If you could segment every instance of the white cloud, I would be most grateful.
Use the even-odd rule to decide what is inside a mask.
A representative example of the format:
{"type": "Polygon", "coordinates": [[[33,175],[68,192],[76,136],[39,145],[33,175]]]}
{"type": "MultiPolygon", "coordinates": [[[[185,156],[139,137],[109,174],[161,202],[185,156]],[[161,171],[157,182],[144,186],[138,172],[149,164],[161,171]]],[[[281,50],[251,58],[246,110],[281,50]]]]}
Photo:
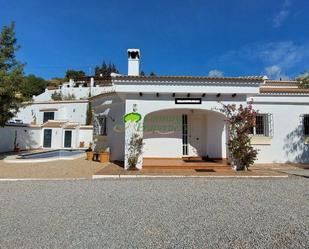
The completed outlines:
{"type": "Polygon", "coordinates": [[[289,0],[285,0],[283,3],[281,8],[279,12],[274,17],[272,21],[273,21],[273,27],[275,28],[279,28],[284,22],[288,17],[290,13],[289,7],[291,6],[291,2],[289,0]]]}
{"type": "Polygon", "coordinates": [[[237,50],[232,50],[218,57],[212,59],[211,63],[214,64],[221,65],[230,64],[238,68],[248,68],[249,65],[255,67],[260,70],[260,74],[266,74],[272,78],[286,78],[287,71],[291,69],[306,70],[309,68],[309,43],[297,44],[291,41],[282,41],[278,42],[258,43],[251,43],[244,46],[237,50]]]}
{"type": "Polygon", "coordinates": [[[289,78],[289,77],[283,74],[282,74],[280,66],[276,65],[271,65],[273,66],[271,66],[265,68],[266,76],[267,74],[268,78],[273,79],[277,79],[288,80],[289,78]]]}
{"type": "Polygon", "coordinates": [[[280,27],[287,18],[289,14],[289,11],[287,10],[281,10],[273,19],[273,27],[276,28],[280,27]]]}
{"type": "Polygon", "coordinates": [[[208,76],[213,77],[223,77],[224,75],[225,74],[221,71],[216,69],[212,70],[210,70],[208,74],[208,76]]]}

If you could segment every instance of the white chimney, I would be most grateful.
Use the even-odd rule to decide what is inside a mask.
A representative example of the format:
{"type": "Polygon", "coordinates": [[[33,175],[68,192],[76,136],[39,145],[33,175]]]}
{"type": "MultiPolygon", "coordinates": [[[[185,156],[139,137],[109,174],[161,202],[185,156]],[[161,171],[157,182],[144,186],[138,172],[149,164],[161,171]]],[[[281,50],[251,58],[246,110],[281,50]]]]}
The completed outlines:
{"type": "Polygon", "coordinates": [[[138,49],[129,49],[127,50],[128,54],[128,75],[131,76],[139,76],[139,72],[140,58],[140,50],[138,49]]]}

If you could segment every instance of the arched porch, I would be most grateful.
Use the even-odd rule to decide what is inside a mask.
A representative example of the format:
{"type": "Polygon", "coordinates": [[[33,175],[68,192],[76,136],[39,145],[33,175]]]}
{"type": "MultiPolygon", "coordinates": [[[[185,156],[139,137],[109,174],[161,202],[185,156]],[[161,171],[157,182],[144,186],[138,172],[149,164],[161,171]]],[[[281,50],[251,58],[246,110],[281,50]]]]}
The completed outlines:
{"type": "Polygon", "coordinates": [[[149,113],[144,117],[143,124],[144,151],[142,156],[145,158],[193,158],[226,159],[226,132],[224,119],[224,115],[218,112],[208,110],[183,108],[184,109],[173,109],[161,110],[149,113]]]}
{"type": "MultiPolygon", "coordinates": [[[[224,115],[218,111],[199,108],[176,108],[172,109],[166,109],[151,111],[147,113],[144,112],[141,122],[142,129],[138,130],[143,139],[144,145],[139,167],[145,166],[149,166],[149,162],[153,163],[154,161],[163,160],[170,163],[162,163],[162,165],[171,164],[171,159],[178,160],[179,163],[196,161],[202,162],[216,160],[226,160],[227,156],[226,139],[226,125],[224,115]]],[[[126,131],[126,135],[131,133],[126,131]]]]}

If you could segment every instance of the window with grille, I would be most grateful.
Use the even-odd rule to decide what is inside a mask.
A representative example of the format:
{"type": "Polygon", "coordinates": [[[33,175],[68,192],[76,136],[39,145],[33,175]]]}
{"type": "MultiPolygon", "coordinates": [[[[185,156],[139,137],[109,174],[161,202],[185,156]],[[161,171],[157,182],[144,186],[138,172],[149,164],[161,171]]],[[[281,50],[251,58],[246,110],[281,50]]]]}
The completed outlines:
{"type": "Polygon", "coordinates": [[[256,115],[255,126],[251,127],[250,132],[250,134],[252,134],[256,136],[272,136],[272,115],[270,114],[258,114],[256,115]]]}
{"type": "Polygon", "coordinates": [[[186,114],[182,115],[182,139],[183,151],[183,155],[188,155],[188,118],[186,114]]]}
{"type": "Polygon", "coordinates": [[[97,116],[94,120],[94,135],[98,135],[105,136],[107,135],[107,117],[105,116],[97,116]]]}
{"type": "Polygon", "coordinates": [[[309,136],[309,114],[305,114],[303,118],[303,132],[304,136],[309,136]]]}

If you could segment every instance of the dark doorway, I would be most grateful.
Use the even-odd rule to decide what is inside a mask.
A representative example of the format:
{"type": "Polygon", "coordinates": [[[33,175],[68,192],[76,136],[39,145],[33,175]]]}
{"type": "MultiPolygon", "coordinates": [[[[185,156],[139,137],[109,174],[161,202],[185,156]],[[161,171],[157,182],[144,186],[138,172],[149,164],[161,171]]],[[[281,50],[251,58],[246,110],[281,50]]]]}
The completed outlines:
{"type": "Polygon", "coordinates": [[[51,146],[52,138],[52,129],[45,129],[44,132],[43,147],[48,148],[52,147],[51,146]]]}
{"type": "Polygon", "coordinates": [[[64,143],[64,147],[67,148],[71,148],[72,135],[72,131],[65,131],[64,143]]]}

